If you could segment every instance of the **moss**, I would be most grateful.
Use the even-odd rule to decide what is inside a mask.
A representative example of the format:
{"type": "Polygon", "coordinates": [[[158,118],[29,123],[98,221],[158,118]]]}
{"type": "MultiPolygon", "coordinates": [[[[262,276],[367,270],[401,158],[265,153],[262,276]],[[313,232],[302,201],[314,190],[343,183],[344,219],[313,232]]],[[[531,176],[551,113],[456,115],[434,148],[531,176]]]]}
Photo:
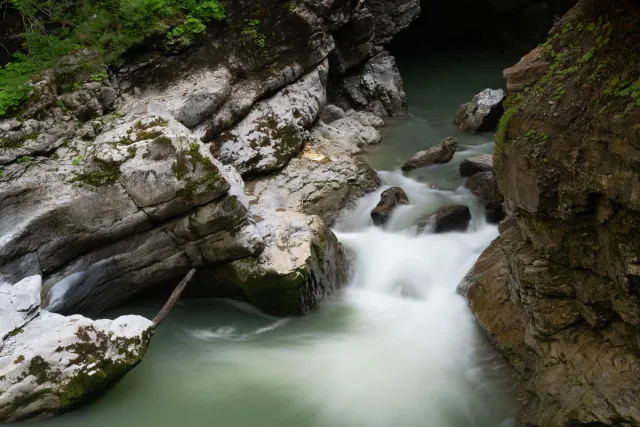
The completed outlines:
{"type": "Polygon", "coordinates": [[[27,373],[35,377],[38,384],[43,384],[49,379],[51,374],[50,369],[50,364],[44,360],[41,356],[36,356],[31,359],[27,369],[27,373]]]}
{"type": "Polygon", "coordinates": [[[24,156],[18,157],[16,160],[17,163],[23,164],[27,164],[33,161],[34,158],[31,156],[26,155],[24,156]]]}
{"type": "Polygon", "coordinates": [[[78,174],[70,181],[73,183],[79,183],[89,185],[95,187],[110,185],[116,182],[120,175],[120,170],[118,165],[112,164],[104,165],[99,169],[86,173],[78,174]]]}
{"type": "Polygon", "coordinates": [[[153,140],[163,135],[163,132],[159,130],[153,130],[149,131],[140,131],[136,133],[136,141],[153,140]]]}
{"type": "Polygon", "coordinates": [[[135,128],[140,131],[141,131],[147,130],[153,127],[167,127],[169,122],[161,118],[157,118],[152,121],[146,124],[141,121],[137,121],[135,125],[135,128]]]}
{"type": "Polygon", "coordinates": [[[25,331],[21,328],[18,328],[14,330],[9,334],[10,337],[14,337],[20,334],[25,331]]]}
{"type": "Polygon", "coordinates": [[[40,136],[40,132],[34,132],[13,140],[8,138],[4,138],[0,139],[0,149],[14,149],[22,147],[26,141],[31,140],[35,140],[40,136]]]}
{"type": "Polygon", "coordinates": [[[17,364],[22,363],[25,359],[24,355],[19,355],[14,362],[14,364],[17,364]]]}

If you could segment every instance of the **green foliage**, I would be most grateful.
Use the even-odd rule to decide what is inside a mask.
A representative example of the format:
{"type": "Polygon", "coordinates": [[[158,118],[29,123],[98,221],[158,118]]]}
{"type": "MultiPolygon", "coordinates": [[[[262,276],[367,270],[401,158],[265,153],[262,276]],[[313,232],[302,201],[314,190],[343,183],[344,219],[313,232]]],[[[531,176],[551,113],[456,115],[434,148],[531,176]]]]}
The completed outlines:
{"type": "Polygon", "coordinates": [[[26,164],[30,163],[33,159],[33,157],[25,155],[16,159],[16,161],[17,163],[26,164]]]}
{"type": "Polygon", "coordinates": [[[257,28],[261,21],[253,19],[254,20],[245,19],[245,27],[242,32],[243,35],[248,37],[253,40],[254,44],[261,49],[265,47],[266,40],[266,36],[262,33],[259,32],[257,28]]]}
{"type": "Polygon", "coordinates": [[[83,156],[79,156],[75,158],[72,163],[73,163],[74,166],[79,166],[83,158],[83,156]]]}
{"type": "MultiPolygon", "coordinates": [[[[172,47],[190,45],[206,28],[206,24],[225,19],[225,11],[219,0],[24,0],[8,0],[22,14],[27,30],[22,35],[24,42],[24,53],[14,54],[15,60],[0,69],[0,117],[18,112],[21,105],[31,97],[33,90],[29,83],[36,73],[55,66],[60,58],[80,49],[87,48],[97,52],[102,62],[111,65],[119,61],[123,53],[152,36],[166,34],[167,46],[172,47]]],[[[108,78],[105,70],[91,76],[90,81],[100,81],[108,78]]]]}

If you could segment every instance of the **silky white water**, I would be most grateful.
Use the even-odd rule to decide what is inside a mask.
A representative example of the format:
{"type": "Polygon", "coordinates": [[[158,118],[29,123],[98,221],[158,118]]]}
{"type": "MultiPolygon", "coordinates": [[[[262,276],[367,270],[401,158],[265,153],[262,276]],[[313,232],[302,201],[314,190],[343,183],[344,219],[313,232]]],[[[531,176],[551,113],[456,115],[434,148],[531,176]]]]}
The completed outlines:
{"type": "MultiPolygon", "coordinates": [[[[334,230],[350,256],[351,284],[317,312],[301,318],[276,320],[238,302],[212,301],[179,302],[158,331],[142,363],[98,401],[62,417],[35,423],[36,427],[255,427],[511,427],[515,404],[514,394],[500,360],[482,335],[462,296],[455,289],[483,250],[497,235],[497,227],[486,224],[475,198],[461,188],[456,168],[462,158],[494,149],[489,135],[468,137],[451,164],[422,170],[407,177],[395,169],[400,163],[391,153],[411,137],[401,132],[369,156],[379,169],[385,187],[363,198],[338,220],[334,230]],[[448,204],[466,204],[474,216],[467,233],[432,234],[423,218],[448,204]],[[390,186],[401,186],[412,203],[397,210],[384,228],[374,228],[369,215],[383,190],[390,186]]],[[[162,303],[145,302],[119,309],[114,315],[135,312],[152,317],[162,303]]],[[[447,132],[451,122],[434,125],[427,116],[413,115],[404,128],[421,129],[425,121],[439,132],[447,132]]],[[[433,136],[424,141],[420,149],[440,141],[433,136]]],[[[423,132],[413,134],[417,146],[423,132]]]]}

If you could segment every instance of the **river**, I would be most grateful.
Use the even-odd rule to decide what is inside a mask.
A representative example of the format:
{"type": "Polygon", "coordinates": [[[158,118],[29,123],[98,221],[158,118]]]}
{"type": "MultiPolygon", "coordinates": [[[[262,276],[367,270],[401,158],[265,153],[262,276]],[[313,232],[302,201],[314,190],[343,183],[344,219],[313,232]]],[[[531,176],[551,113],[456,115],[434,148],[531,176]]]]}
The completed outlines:
{"type": "MultiPolygon", "coordinates": [[[[485,55],[432,56],[399,60],[409,101],[410,117],[393,120],[384,131],[386,143],[369,151],[365,158],[379,171],[385,185],[402,186],[412,204],[397,210],[386,229],[373,228],[368,213],[377,202],[381,190],[360,200],[355,209],[344,215],[334,229],[353,260],[351,285],[316,313],[297,319],[278,319],[266,316],[241,303],[218,301],[181,301],[158,331],[143,362],[101,399],[71,414],[33,424],[38,427],[254,427],[510,427],[517,402],[501,362],[483,337],[463,298],[456,293],[457,285],[484,249],[498,233],[496,227],[485,223],[472,197],[456,188],[463,183],[457,172],[461,158],[493,151],[492,134],[470,135],[455,131],[451,125],[457,106],[485,87],[502,85],[501,70],[514,61],[485,55]],[[420,234],[413,225],[418,218],[450,202],[470,204],[475,217],[467,233],[420,234]],[[416,151],[437,143],[450,134],[459,138],[462,145],[451,164],[419,170],[405,177],[396,168],[416,151]]],[[[153,317],[161,303],[141,302],[120,309],[116,314],[133,312],[153,317]]]]}

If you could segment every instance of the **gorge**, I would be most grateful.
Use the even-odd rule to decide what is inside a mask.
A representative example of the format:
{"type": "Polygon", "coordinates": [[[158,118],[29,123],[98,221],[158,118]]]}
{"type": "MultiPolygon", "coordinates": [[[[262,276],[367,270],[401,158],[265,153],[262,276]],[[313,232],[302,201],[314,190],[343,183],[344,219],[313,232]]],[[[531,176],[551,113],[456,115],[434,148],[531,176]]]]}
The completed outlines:
{"type": "MultiPolygon", "coordinates": [[[[0,120],[0,421],[14,421],[73,412],[35,424],[45,426],[188,425],[411,426],[639,426],[637,322],[636,161],[640,124],[640,3],[630,0],[440,2],[408,0],[236,0],[222,3],[224,9],[190,40],[175,35],[183,23],[132,46],[115,63],[89,45],[59,57],[53,68],[33,74],[29,98],[0,120]],[[458,107],[485,88],[504,88],[508,95],[497,132],[465,133],[451,126],[458,107]],[[488,225],[483,207],[458,171],[462,160],[480,154],[492,154],[504,221],[488,225]],[[194,267],[197,276],[151,343],[146,322],[177,281],[194,267]],[[417,151],[428,149],[451,135],[457,139],[457,151],[449,161],[403,173],[398,168],[417,151]],[[390,186],[403,189],[409,201],[395,208],[383,226],[374,228],[370,213],[390,186]],[[435,213],[454,204],[470,216],[455,232],[439,233],[435,213]],[[38,354],[37,333],[66,344],[38,354]],[[63,319],[78,330],[45,330],[48,318],[63,319]],[[88,318],[113,317],[95,322],[97,332],[86,335],[88,318]],[[102,329],[116,345],[106,349],[102,329]]],[[[3,46],[12,50],[19,30],[3,28],[3,46]]]]}

